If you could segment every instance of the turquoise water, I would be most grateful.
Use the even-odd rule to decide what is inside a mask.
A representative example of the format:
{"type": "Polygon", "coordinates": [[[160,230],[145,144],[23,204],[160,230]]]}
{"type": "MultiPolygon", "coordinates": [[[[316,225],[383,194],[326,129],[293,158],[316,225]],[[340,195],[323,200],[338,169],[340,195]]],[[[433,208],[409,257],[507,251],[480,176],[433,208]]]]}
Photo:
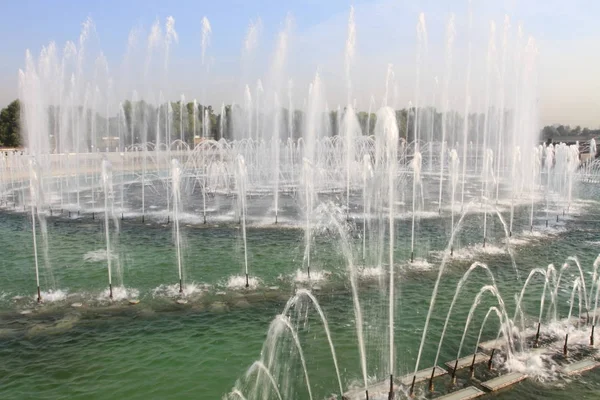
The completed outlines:
{"type": "MultiPolygon", "coordinates": [[[[133,219],[122,222],[118,251],[123,273],[121,278],[126,287],[136,290],[141,303],[132,307],[123,300],[110,304],[101,293],[107,288],[106,262],[100,250],[104,248],[103,221],[84,214],[77,219],[56,216],[49,219],[49,258],[53,277],[42,267],[42,291],[53,286],[68,293],[65,299],[36,306],[30,219],[25,215],[8,211],[0,213],[0,242],[3,248],[0,269],[0,339],[0,396],[4,399],[44,398],[217,399],[229,392],[240,379],[239,386],[245,393],[251,392],[253,379],[244,379],[246,370],[259,357],[271,321],[281,311],[298,284],[293,277],[303,264],[304,232],[289,224],[263,226],[251,221],[248,236],[250,274],[260,280],[259,288],[249,291],[226,287],[229,277],[243,273],[243,255],[239,226],[232,221],[182,226],[185,243],[185,284],[195,283],[203,289],[190,296],[188,304],[177,305],[161,285],[175,285],[178,279],[171,227],[152,219],[145,224],[133,219]],[[72,302],[83,302],[83,308],[70,308],[72,302]],[[21,315],[22,310],[34,310],[31,314],[21,315]]],[[[443,323],[458,280],[473,261],[485,262],[490,267],[512,318],[515,294],[532,268],[563,264],[567,257],[576,254],[587,274],[599,252],[597,204],[581,202],[557,223],[553,217],[546,231],[544,213],[536,213],[536,236],[529,236],[528,207],[517,208],[513,249],[519,278],[504,247],[504,231],[497,218],[489,218],[488,247],[498,251],[480,253],[473,247],[481,241],[482,214],[467,214],[455,248],[457,254],[444,274],[420,366],[427,369],[433,362],[443,323]]],[[[416,256],[428,258],[431,268],[408,267],[405,261],[410,251],[410,219],[398,219],[395,251],[398,269],[396,305],[396,328],[397,376],[412,373],[427,311],[441,258],[438,252],[445,248],[450,231],[450,219],[431,216],[418,220],[416,256]]],[[[312,288],[327,316],[340,367],[343,389],[360,384],[361,375],[351,294],[344,260],[335,231],[322,230],[315,239],[314,269],[332,272],[328,279],[312,288]]],[[[359,290],[364,320],[369,375],[375,380],[387,377],[387,302],[385,278],[360,279],[359,290]]],[[[321,399],[338,391],[330,350],[317,314],[303,306],[292,313],[303,346],[314,397],[321,399]]],[[[600,383],[600,372],[592,371],[570,383],[563,378],[527,381],[510,391],[499,394],[499,398],[593,398],[600,383]]],[[[489,281],[484,271],[475,271],[457,303],[440,356],[440,363],[456,358],[468,311],[478,290],[489,281]]],[[[290,398],[308,399],[298,357],[289,348],[289,338],[277,354],[278,380],[290,398]]],[[[495,301],[487,295],[477,309],[460,356],[472,353],[484,314],[495,301]]],[[[535,325],[543,282],[539,277],[524,295],[528,327],[535,325]]],[[[559,294],[559,316],[566,319],[572,281],[577,275],[572,269],[567,272],[559,294]]],[[[360,261],[361,221],[349,224],[356,259],[360,261]]],[[[499,324],[491,318],[484,329],[483,341],[494,338],[499,324]]],[[[446,390],[441,380],[436,389],[442,392],[446,390]]]]}

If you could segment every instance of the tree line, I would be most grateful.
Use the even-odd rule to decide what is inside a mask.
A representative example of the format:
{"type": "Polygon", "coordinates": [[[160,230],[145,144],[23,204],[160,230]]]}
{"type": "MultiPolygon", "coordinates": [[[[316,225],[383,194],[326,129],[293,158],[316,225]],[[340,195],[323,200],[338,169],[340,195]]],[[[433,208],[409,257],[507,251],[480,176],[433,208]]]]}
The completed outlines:
{"type": "MultiPolygon", "coordinates": [[[[235,131],[241,133],[243,137],[256,137],[256,128],[264,133],[264,137],[271,137],[274,122],[265,115],[252,113],[250,120],[240,105],[225,105],[218,114],[212,107],[192,102],[185,103],[177,102],[166,103],[156,106],[142,100],[134,102],[128,100],[123,102],[118,114],[107,118],[81,106],[68,112],[67,119],[57,105],[48,107],[48,131],[55,148],[62,148],[59,142],[75,132],[87,132],[84,145],[89,148],[101,146],[102,138],[108,136],[121,138],[125,147],[137,143],[146,142],[163,143],[180,139],[190,145],[194,144],[194,135],[218,140],[222,138],[229,140],[236,138],[235,131]]],[[[441,141],[443,136],[450,145],[461,144],[464,139],[464,119],[458,112],[450,111],[445,114],[432,107],[395,110],[395,115],[400,137],[411,143],[417,134],[422,141],[441,141]]],[[[469,114],[467,141],[477,144],[486,125],[489,143],[494,143],[501,129],[510,130],[512,119],[512,112],[490,109],[487,116],[481,113],[469,114]]],[[[20,147],[23,143],[20,120],[20,100],[15,100],[0,111],[0,147],[20,147]]],[[[303,110],[295,110],[291,113],[283,107],[279,113],[279,137],[297,139],[301,137],[306,123],[303,110]]],[[[561,136],[580,136],[599,137],[600,130],[559,125],[545,126],[540,132],[540,140],[554,139],[559,141],[561,136]]],[[[332,136],[339,133],[343,126],[343,110],[334,110],[323,114],[322,134],[332,136]]],[[[360,111],[356,113],[360,131],[364,135],[373,135],[377,121],[377,114],[360,111]]]]}

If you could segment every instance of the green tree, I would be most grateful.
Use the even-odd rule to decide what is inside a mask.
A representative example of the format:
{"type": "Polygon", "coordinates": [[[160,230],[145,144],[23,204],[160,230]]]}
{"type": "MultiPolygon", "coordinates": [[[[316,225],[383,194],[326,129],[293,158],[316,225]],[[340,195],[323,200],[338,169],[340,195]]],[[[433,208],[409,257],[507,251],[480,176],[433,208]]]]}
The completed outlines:
{"type": "Polygon", "coordinates": [[[21,138],[20,121],[20,104],[19,100],[14,100],[5,108],[0,111],[0,145],[10,147],[16,147],[20,146],[22,142],[21,138]]]}

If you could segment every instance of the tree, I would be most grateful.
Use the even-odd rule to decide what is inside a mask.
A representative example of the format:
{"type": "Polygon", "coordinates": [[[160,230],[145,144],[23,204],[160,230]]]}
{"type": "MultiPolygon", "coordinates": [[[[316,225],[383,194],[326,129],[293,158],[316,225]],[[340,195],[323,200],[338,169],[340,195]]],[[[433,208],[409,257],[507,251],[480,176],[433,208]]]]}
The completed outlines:
{"type": "Polygon", "coordinates": [[[10,147],[16,147],[20,146],[22,142],[21,138],[20,121],[20,104],[19,100],[15,100],[5,108],[0,111],[0,145],[10,147]]]}

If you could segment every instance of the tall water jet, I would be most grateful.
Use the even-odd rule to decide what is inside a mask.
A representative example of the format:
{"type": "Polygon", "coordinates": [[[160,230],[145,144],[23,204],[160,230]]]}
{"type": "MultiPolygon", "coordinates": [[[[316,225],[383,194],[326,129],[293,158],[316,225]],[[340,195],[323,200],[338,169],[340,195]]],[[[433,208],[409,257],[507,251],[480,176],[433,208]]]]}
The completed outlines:
{"type": "Polygon", "coordinates": [[[40,287],[39,270],[38,248],[37,244],[36,223],[36,207],[39,207],[40,203],[39,199],[41,195],[40,191],[41,187],[40,183],[39,168],[35,158],[31,158],[29,163],[30,181],[31,210],[32,224],[32,235],[34,255],[35,269],[37,293],[37,301],[39,304],[42,300],[40,287]]]}
{"type": "Polygon", "coordinates": [[[371,158],[369,154],[365,154],[363,157],[363,253],[363,261],[367,260],[366,259],[366,251],[367,229],[367,220],[368,210],[370,210],[370,207],[368,203],[369,198],[367,190],[367,185],[369,180],[373,178],[373,172],[372,167],[371,158]]]}
{"type": "Polygon", "coordinates": [[[483,174],[482,191],[482,197],[481,199],[484,210],[483,237],[483,247],[487,246],[486,245],[487,225],[487,217],[489,201],[488,194],[488,188],[491,174],[493,179],[493,151],[490,149],[485,150],[483,174]]]}
{"type": "Polygon", "coordinates": [[[179,293],[183,295],[183,277],[182,254],[182,247],[180,231],[180,218],[179,216],[181,204],[181,187],[180,189],[182,173],[179,161],[176,159],[171,160],[171,175],[172,185],[173,207],[173,230],[175,242],[179,282],[179,293]]]}
{"type": "Polygon", "coordinates": [[[468,159],[467,158],[467,144],[470,124],[469,123],[469,115],[471,103],[470,87],[472,64],[472,41],[471,37],[472,27],[472,13],[471,2],[469,2],[468,21],[468,56],[466,77],[465,98],[465,106],[463,118],[464,118],[463,127],[463,153],[462,157],[463,161],[462,174],[461,207],[461,211],[464,208],[465,196],[466,168],[468,159]]]}
{"type": "Polygon", "coordinates": [[[245,161],[242,155],[239,155],[237,159],[236,181],[236,185],[238,192],[238,203],[241,225],[243,242],[244,254],[245,286],[247,289],[249,286],[249,278],[248,263],[247,248],[246,225],[246,191],[247,171],[245,161]]]}
{"type": "Polygon", "coordinates": [[[411,262],[415,261],[414,260],[414,251],[415,233],[416,211],[416,207],[417,185],[421,185],[421,179],[422,157],[419,151],[418,143],[416,143],[412,162],[411,163],[413,170],[413,176],[412,199],[412,213],[411,236],[411,262]]]}
{"type": "Polygon", "coordinates": [[[114,208],[113,203],[114,197],[112,175],[112,166],[108,160],[104,159],[102,162],[102,181],[104,196],[104,217],[106,249],[107,265],[109,292],[109,298],[113,300],[112,273],[112,258],[113,258],[111,246],[109,217],[112,216],[114,221],[114,208]]]}
{"type": "Polygon", "coordinates": [[[311,256],[311,245],[312,237],[311,218],[313,210],[313,203],[315,195],[314,191],[313,174],[313,168],[311,163],[307,158],[303,158],[302,179],[304,190],[305,212],[305,245],[304,258],[306,265],[307,276],[310,280],[311,256]]]}
{"type": "Polygon", "coordinates": [[[384,107],[378,112],[375,130],[376,150],[376,169],[381,181],[382,186],[386,187],[387,191],[389,254],[389,294],[388,332],[389,338],[389,371],[390,375],[394,375],[395,371],[395,350],[394,346],[395,340],[394,329],[395,306],[394,249],[395,242],[394,231],[396,179],[396,167],[398,163],[398,149],[399,133],[394,110],[389,107],[384,107]]]}
{"type": "Polygon", "coordinates": [[[274,164],[273,167],[273,175],[274,187],[273,189],[274,203],[275,223],[278,224],[279,202],[280,170],[280,149],[281,145],[280,140],[280,128],[281,124],[280,117],[280,107],[277,95],[275,93],[274,100],[274,110],[272,134],[271,144],[274,164]]]}
{"type": "MultiPolygon", "coordinates": [[[[350,204],[350,181],[351,167],[354,160],[354,156],[355,130],[360,129],[351,103],[352,93],[352,66],[355,54],[356,34],[356,27],[354,17],[354,7],[351,5],[349,14],[347,32],[347,37],[345,49],[345,72],[347,95],[346,107],[344,115],[344,135],[346,167],[346,213],[349,214],[350,204]]],[[[340,110],[337,111],[338,118],[342,117],[341,116],[340,110]]],[[[342,128],[338,122],[338,129],[342,128]]]]}
{"type": "MultiPolygon", "coordinates": [[[[455,199],[456,187],[458,183],[459,175],[459,167],[460,161],[456,149],[452,149],[450,153],[450,171],[451,197],[451,230],[454,231],[455,207],[454,209],[455,199]]],[[[451,247],[451,253],[453,250],[451,247]]]]}
{"type": "Polygon", "coordinates": [[[452,14],[448,23],[447,30],[447,38],[445,60],[446,70],[445,68],[444,83],[442,101],[442,140],[440,154],[440,176],[439,191],[438,210],[441,215],[441,207],[443,186],[444,166],[445,162],[447,125],[447,115],[449,111],[448,97],[449,95],[449,84],[452,72],[452,56],[455,33],[454,20],[454,14],[452,14]]]}
{"type": "Polygon", "coordinates": [[[205,63],[205,56],[208,45],[209,47],[212,30],[210,23],[205,15],[202,19],[201,24],[202,28],[201,29],[201,61],[203,66],[205,63]]]}

